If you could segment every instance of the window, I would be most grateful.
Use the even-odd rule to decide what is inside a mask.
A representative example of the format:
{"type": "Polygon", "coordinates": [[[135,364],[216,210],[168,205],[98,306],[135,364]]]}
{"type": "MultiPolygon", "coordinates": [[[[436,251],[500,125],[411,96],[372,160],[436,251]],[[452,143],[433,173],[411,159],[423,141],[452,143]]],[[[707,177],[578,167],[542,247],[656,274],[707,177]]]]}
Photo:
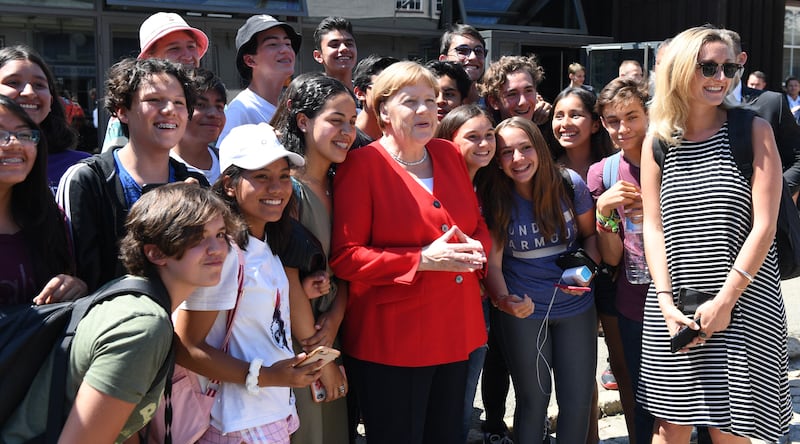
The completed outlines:
{"type": "Polygon", "coordinates": [[[399,11],[417,11],[422,12],[422,0],[397,0],[396,5],[396,9],[399,11]]]}
{"type": "Polygon", "coordinates": [[[784,24],[784,40],[783,63],[783,69],[785,73],[796,76],[800,74],[800,7],[790,6],[786,6],[784,24]]]}

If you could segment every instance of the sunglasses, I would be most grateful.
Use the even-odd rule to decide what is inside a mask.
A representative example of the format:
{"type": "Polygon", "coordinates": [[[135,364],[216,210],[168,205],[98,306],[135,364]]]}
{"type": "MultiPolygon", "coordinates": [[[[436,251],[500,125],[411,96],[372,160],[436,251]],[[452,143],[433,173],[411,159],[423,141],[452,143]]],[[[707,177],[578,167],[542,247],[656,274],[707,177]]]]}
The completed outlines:
{"type": "Polygon", "coordinates": [[[473,48],[467,45],[461,45],[452,49],[460,58],[465,58],[469,57],[470,53],[474,53],[476,57],[481,58],[485,58],[488,52],[488,50],[482,46],[477,46],[473,48]]]}
{"type": "Polygon", "coordinates": [[[728,63],[718,64],[711,62],[700,62],[696,64],[701,70],[703,77],[707,78],[711,78],[715,77],[721,68],[725,77],[730,79],[735,77],[738,71],[742,69],[742,65],[735,63],[728,63]]]}

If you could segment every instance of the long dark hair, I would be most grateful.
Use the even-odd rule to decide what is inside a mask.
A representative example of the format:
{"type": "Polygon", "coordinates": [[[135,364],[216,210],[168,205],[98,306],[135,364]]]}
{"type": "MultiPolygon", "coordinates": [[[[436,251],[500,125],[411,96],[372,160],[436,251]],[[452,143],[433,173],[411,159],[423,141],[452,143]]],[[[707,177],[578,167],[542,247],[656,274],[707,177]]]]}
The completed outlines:
{"type": "MultiPolygon", "coordinates": [[[[266,241],[273,253],[277,254],[285,249],[292,231],[292,214],[296,214],[297,208],[297,199],[294,192],[291,194],[287,205],[278,221],[266,223],[265,227],[266,241]]],[[[226,193],[225,186],[225,178],[229,180],[229,186],[236,187],[241,180],[244,169],[235,165],[231,165],[225,169],[217,180],[212,186],[212,191],[225,201],[231,209],[233,214],[243,218],[242,214],[235,196],[231,196],[226,193]]],[[[241,248],[245,250],[248,243],[247,231],[241,230],[242,235],[234,239],[241,248]]]]}
{"type": "MultiPolygon", "coordinates": [[[[597,98],[594,93],[579,87],[571,87],[560,92],[553,101],[549,119],[552,124],[553,117],[557,103],[564,98],[571,96],[575,96],[580,99],[584,107],[590,114],[592,121],[598,123],[598,131],[591,135],[590,140],[590,144],[591,158],[592,162],[597,162],[615,152],[609,136],[605,129],[600,123],[600,117],[595,110],[597,98]]],[[[557,159],[566,153],[566,150],[556,141],[554,137],[549,137],[550,142],[550,149],[554,160],[557,159]]]]}
{"type": "Polygon", "coordinates": [[[52,100],[50,112],[38,126],[44,139],[46,139],[49,153],[56,153],[76,148],[78,137],[76,132],[67,122],[64,106],[53,75],[49,67],[39,54],[25,45],[17,45],[0,49],[0,67],[11,61],[29,61],[40,67],[46,77],[52,100]]]}
{"type": "MultiPolygon", "coordinates": [[[[75,274],[75,264],[73,259],[64,215],[56,203],[47,178],[47,163],[48,145],[46,139],[42,138],[37,144],[36,157],[31,170],[22,182],[13,185],[11,190],[10,211],[12,219],[21,229],[21,233],[29,249],[35,274],[34,278],[39,290],[56,274],[75,274]]],[[[22,121],[31,130],[40,130],[39,126],[32,120],[24,109],[9,97],[0,94],[0,106],[22,121]]]]}
{"type": "MultiPolygon", "coordinates": [[[[533,211],[537,223],[546,239],[559,232],[561,239],[566,239],[566,221],[563,214],[562,203],[565,203],[574,213],[574,207],[567,193],[561,169],[551,158],[547,144],[540,130],[532,121],[519,117],[512,117],[501,122],[496,128],[496,135],[506,128],[516,128],[525,132],[536,151],[539,166],[530,182],[533,196],[533,211]]],[[[501,150],[498,145],[493,164],[479,170],[475,178],[476,189],[486,222],[495,242],[506,243],[513,207],[514,181],[501,170],[499,158],[501,150]]]]}
{"type": "Polygon", "coordinates": [[[272,122],[275,129],[280,135],[281,142],[286,149],[304,156],[306,149],[304,135],[298,126],[297,117],[300,112],[309,118],[315,118],[324,107],[328,100],[340,94],[348,94],[356,104],[356,98],[348,88],[338,80],[321,73],[308,73],[300,75],[294,79],[281,97],[280,107],[284,107],[282,117],[274,117],[272,122]]]}

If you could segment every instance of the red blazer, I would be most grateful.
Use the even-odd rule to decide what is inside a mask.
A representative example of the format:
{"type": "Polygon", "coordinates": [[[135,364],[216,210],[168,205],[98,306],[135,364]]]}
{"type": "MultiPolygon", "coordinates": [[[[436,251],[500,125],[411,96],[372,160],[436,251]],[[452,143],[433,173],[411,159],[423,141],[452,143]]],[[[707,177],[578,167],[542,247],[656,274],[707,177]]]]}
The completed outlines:
{"type": "Polygon", "coordinates": [[[378,141],[349,153],[346,161],[337,170],[334,182],[333,226],[330,264],[336,276],[350,282],[349,296],[342,334],[344,351],[355,358],[388,365],[414,367],[435,365],[466,360],[470,352],[486,342],[479,283],[483,273],[417,272],[422,248],[438,238],[454,224],[466,234],[482,243],[487,254],[491,248],[490,235],[480,212],[464,161],[454,145],[445,140],[433,139],[426,145],[433,164],[434,194],[430,193],[393,160],[378,141]]]}

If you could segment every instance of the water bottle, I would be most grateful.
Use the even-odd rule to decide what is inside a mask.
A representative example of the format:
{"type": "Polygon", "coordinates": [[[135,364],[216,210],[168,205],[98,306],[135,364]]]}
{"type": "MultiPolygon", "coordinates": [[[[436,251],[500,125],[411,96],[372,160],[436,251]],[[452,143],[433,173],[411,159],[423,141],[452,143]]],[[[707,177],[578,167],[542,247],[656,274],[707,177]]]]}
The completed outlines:
{"type": "Polygon", "coordinates": [[[643,227],[640,218],[636,219],[638,223],[632,218],[625,214],[624,223],[624,262],[627,281],[633,284],[648,284],[651,280],[644,253],[643,227]]]}

